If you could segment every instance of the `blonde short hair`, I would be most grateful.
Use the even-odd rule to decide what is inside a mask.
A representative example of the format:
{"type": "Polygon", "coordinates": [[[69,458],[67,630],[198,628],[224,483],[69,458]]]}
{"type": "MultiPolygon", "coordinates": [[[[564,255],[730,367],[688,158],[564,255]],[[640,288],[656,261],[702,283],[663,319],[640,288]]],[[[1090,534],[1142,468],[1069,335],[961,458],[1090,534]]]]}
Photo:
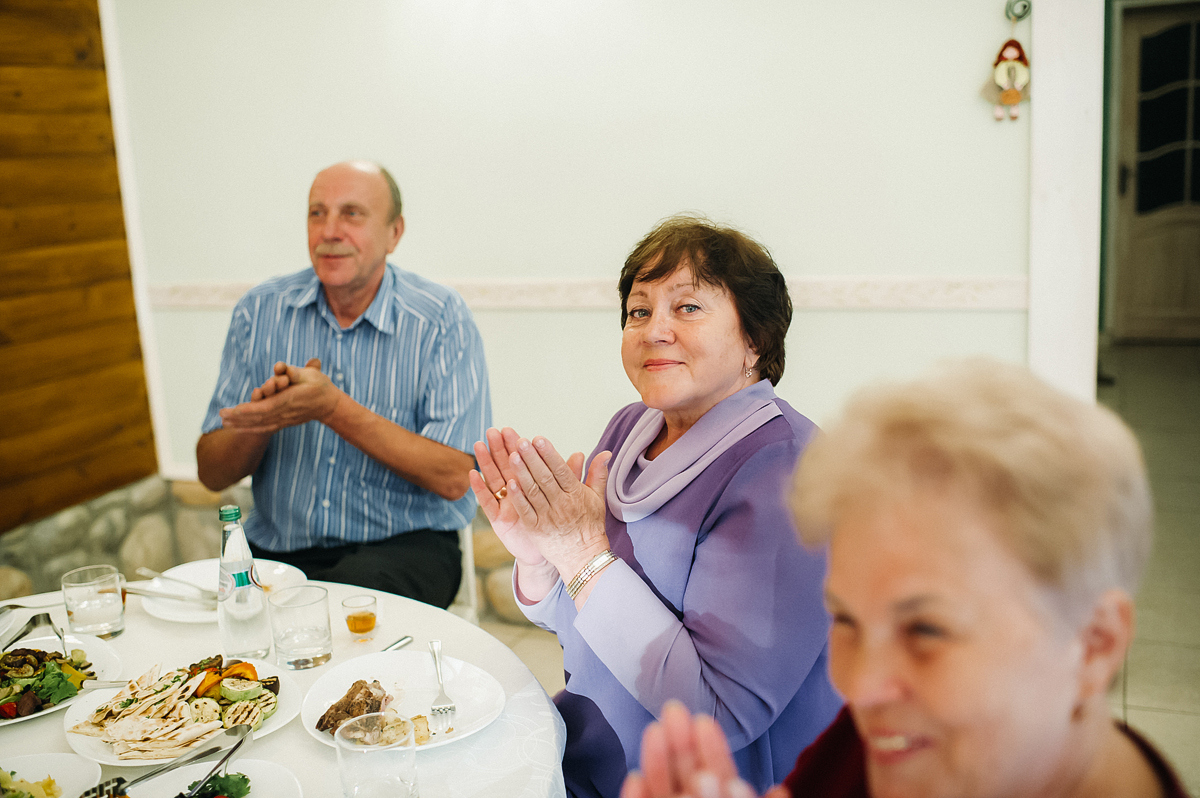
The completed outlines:
{"type": "Polygon", "coordinates": [[[1140,448],[1129,428],[1109,409],[1068,397],[1020,367],[983,359],[953,362],[916,381],[864,389],[849,401],[841,418],[809,446],[795,474],[791,502],[802,537],[811,546],[828,540],[840,517],[850,508],[901,497],[925,487],[964,489],[998,520],[995,526],[1005,543],[1051,593],[1069,621],[1079,620],[1104,590],[1117,587],[1134,595],[1152,543],[1152,503],[1140,448]]]}

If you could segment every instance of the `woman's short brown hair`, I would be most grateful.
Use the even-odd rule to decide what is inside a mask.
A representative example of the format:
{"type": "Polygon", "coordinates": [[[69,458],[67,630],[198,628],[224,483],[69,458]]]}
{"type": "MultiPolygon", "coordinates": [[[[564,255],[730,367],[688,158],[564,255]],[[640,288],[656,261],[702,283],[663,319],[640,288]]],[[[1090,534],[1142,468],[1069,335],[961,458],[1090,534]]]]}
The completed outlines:
{"type": "Polygon", "coordinates": [[[930,375],[907,383],[868,387],[851,398],[841,417],[808,446],[795,475],[791,502],[802,537],[810,545],[825,541],[843,517],[853,509],[912,495],[924,486],[964,491],[995,519],[995,531],[1008,548],[1054,596],[1063,620],[1077,620],[1104,590],[1118,587],[1133,596],[1149,555],[1152,537],[1152,508],[1148,482],[1138,443],[1127,426],[1109,409],[1068,396],[1021,367],[980,358],[946,364],[930,375]]]}
{"type": "Polygon", "coordinates": [[[684,265],[690,266],[697,284],[706,284],[726,291],[734,303],[743,330],[758,357],[756,369],[774,385],[782,378],[785,362],[785,340],[792,316],[792,305],[785,280],[766,248],[736,229],[717,225],[701,216],[679,215],[664,220],[637,244],[626,260],[618,284],[621,303],[621,327],[626,326],[627,302],[635,281],[653,282],[668,276],[684,265]]]}

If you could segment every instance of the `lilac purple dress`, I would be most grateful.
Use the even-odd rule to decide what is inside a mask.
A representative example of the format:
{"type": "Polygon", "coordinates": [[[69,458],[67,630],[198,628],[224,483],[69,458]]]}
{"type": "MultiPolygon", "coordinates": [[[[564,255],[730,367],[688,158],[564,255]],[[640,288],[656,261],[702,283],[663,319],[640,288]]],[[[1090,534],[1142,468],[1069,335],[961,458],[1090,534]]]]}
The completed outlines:
{"type": "Polygon", "coordinates": [[[560,581],[544,600],[522,608],[533,622],[557,634],[564,651],[565,688],[555,699],[569,732],[562,767],[570,795],[616,797],[628,769],[637,767],[642,733],[668,699],[680,699],[691,711],[714,715],[727,736],[742,777],[761,791],[785,778],[799,754],[836,716],[842,703],[828,681],[826,641],[829,623],[822,599],[825,553],[807,551],[799,545],[784,499],[796,461],[817,428],[778,397],[765,379],[720,402],[653,462],[641,455],[661,425],[661,413],[636,402],[615,415],[594,452],[613,451],[605,528],[617,560],[598,576],[584,609],[578,613],[560,581]]]}

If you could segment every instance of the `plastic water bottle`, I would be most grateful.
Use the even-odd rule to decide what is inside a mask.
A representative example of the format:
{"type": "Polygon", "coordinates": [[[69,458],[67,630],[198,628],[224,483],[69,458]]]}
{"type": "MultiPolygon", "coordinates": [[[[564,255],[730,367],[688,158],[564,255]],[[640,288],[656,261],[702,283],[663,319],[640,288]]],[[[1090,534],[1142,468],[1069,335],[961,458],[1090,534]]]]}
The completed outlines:
{"type": "Polygon", "coordinates": [[[223,524],[217,611],[219,631],[225,655],[232,658],[265,658],[270,652],[272,638],[265,592],[254,575],[254,564],[244,530],[240,522],[241,511],[235,504],[220,507],[219,516],[223,524]]]}

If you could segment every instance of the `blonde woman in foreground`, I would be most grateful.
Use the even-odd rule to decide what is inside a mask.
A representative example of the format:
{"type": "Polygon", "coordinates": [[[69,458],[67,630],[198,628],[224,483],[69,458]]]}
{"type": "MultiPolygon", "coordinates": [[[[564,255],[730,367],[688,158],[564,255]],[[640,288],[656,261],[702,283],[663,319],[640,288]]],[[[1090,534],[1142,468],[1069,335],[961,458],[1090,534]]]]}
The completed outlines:
{"type": "MultiPolygon", "coordinates": [[[[834,622],[830,634],[830,675],[848,706],[800,758],[785,782],[768,793],[771,797],[873,798],[1102,798],[1106,796],[1187,796],[1168,764],[1142,736],[1110,716],[1106,694],[1134,636],[1134,594],[1151,546],[1151,499],[1139,447],[1128,428],[1109,410],[1066,397],[1020,367],[970,360],[911,383],[868,389],[851,400],[842,419],[809,446],[793,481],[793,509],[806,543],[831,545],[825,595],[834,622]]],[[[735,776],[721,731],[711,720],[670,703],[644,735],[640,771],[628,777],[621,798],[741,798],[755,793],[735,776]]]]}

